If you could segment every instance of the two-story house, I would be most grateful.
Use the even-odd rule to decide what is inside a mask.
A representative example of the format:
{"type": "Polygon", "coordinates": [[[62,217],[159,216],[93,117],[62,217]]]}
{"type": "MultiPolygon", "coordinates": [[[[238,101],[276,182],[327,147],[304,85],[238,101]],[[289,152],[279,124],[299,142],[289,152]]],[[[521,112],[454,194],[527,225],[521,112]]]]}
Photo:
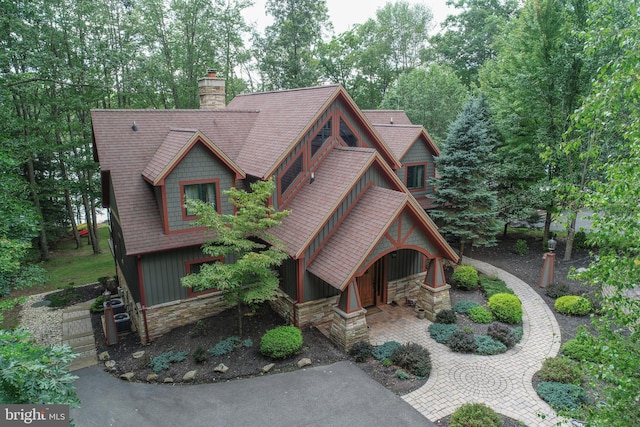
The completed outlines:
{"type": "Polygon", "coordinates": [[[91,110],[95,155],[101,166],[104,206],[109,208],[113,251],[128,310],[143,342],[147,342],[174,328],[214,315],[228,308],[218,291],[196,293],[180,285],[180,279],[208,262],[235,262],[231,259],[214,260],[203,255],[204,229],[192,227],[193,213],[184,207],[186,198],[197,198],[213,204],[220,213],[233,213],[234,208],[221,192],[231,187],[246,188],[250,182],[274,178],[277,185],[271,201],[278,210],[286,209],[292,212],[272,233],[286,243],[290,257],[280,266],[281,298],[271,303],[275,310],[300,328],[331,321],[331,338],[345,349],[367,337],[366,308],[412,297],[431,319],[439,309],[451,307],[441,260],[457,261],[457,257],[423,209],[429,206],[432,189],[427,179],[435,174],[433,158],[439,152],[422,126],[413,126],[402,111],[360,111],[343,87],[334,85],[273,92],[240,95],[224,106],[224,81],[211,73],[200,81],[201,110],[91,110]]]}

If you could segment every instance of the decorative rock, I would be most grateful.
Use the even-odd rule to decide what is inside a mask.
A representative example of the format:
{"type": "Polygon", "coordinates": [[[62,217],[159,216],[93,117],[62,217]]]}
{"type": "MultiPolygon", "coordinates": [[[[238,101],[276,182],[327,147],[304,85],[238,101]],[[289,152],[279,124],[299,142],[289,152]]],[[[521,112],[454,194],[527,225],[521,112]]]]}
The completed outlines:
{"type": "Polygon", "coordinates": [[[225,365],[222,363],[219,364],[219,365],[214,368],[214,372],[224,373],[228,371],[229,368],[225,365]]]}
{"type": "Polygon", "coordinates": [[[115,368],[116,364],[116,361],[112,360],[109,360],[105,362],[105,367],[109,369],[111,369],[115,368]]]}
{"type": "Polygon", "coordinates": [[[120,375],[120,378],[127,381],[131,381],[131,380],[135,375],[135,373],[133,372],[130,372],[120,375]]]}
{"type": "Polygon", "coordinates": [[[163,382],[166,383],[172,383],[174,382],[173,378],[168,377],[166,378],[165,378],[163,382]]]}
{"type": "Polygon", "coordinates": [[[100,361],[105,361],[110,359],[110,356],[108,352],[106,351],[102,352],[101,352],[98,357],[100,361]]]}
{"type": "Polygon", "coordinates": [[[188,371],[183,377],[183,381],[187,382],[188,381],[193,381],[195,377],[197,370],[191,370],[193,371],[188,371]]]}
{"type": "Polygon", "coordinates": [[[142,358],[145,353],[145,351],[138,351],[134,353],[133,353],[132,357],[135,359],[139,359],[142,358]]]}
{"type": "Polygon", "coordinates": [[[298,367],[301,368],[312,364],[312,363],[311,359],[307,358],[304,358],[297,362],[298,367]]]}
{"type": "Polygon", "coordinates": [[[269,372],[275,365],[274,363],[269,363],[271,364],[266,365],[262,368],[262,372],[265,373],[269,372]]]}
{"type": "Polygon", "coordinates": [[[157,374],[150,374],[146,377],[146,381],[149,382],[153,382],[157,380],[158,376],[157,374]]]}
{"type": "Polygon", "coordinates": [[[588,271],[588,268],[580,267],[575,270],[575,273],[584,273],[588,271]]]}

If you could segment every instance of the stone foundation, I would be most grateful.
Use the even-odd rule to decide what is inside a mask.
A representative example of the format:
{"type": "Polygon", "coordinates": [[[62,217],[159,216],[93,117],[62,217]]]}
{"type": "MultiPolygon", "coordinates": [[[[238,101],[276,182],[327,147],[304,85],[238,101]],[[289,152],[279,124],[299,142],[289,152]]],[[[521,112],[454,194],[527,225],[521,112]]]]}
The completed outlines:
{"type": "Polygon", "coordinates": [[[401,305],[407,301],[407,299],[417,299],[421,285],[424,281],[426,272],[423,272],[397,280],[388,282],[387,287],[387,303],[394,301],[401,305]]]}
{"type": "Polygon", "coordinates": [[[296,318],[296,326],[302,328],[330,321],[334,315],[334,309],[338,302],[338,296],[326,298],[297,304],[295,316],[296,318]]]}
{"type": "Polygon", "coordinates": [[[363,309],[352,313],[346,313],[337,307],[334,307],[333,319],[331,324],[330,339],[340,348],[348,352],[354,344],[360,341],[369,341],[368,328],[365,316],[366,310],[363,309]]]}
{"type": "Polygon", "coordinates": [[[425,317],[429,320],[433,322],[437,313],[443,309],[452,309],[449,291],[450,287],[449,285],[433,288],[422,283],[417,300],[417,307],[425,310],[425,317]]]}

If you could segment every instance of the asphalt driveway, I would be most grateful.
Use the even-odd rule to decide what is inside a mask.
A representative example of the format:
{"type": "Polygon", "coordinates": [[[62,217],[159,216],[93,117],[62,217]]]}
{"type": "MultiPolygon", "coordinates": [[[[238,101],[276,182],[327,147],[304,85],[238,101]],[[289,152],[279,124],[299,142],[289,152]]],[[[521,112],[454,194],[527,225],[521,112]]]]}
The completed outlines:
{"type": "Polygon", "coordinates": [[[195,385],[176,385],[129,383],[112,377],[98,365],[73,372],[80,377],[75,383],[82,407],[70,411],[77,427],[133,426],[137,427],[192,426],[333,426],[366,427],[387,425],[406,426],[435,426],[409,404],[371,379],[351,362],[343,361],[331,365],[308,368],[297,371],[223,383],[195,385]]]}

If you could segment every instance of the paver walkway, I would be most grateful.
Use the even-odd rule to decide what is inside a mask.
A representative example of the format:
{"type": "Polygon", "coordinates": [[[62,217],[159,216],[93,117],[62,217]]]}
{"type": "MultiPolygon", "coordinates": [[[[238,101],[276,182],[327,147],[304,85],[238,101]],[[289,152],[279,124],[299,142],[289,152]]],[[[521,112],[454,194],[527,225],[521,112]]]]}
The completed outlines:
{"type": "MultiPolygon", "coordinates": [[[[431,353],[433,367],[428,381],[423,387],[402,397],[426,417],[435,421],[453,413],[463,403],[485,403],[497,412],[525,423],[528,427],[555,426],[562,421],[548,404],[538,397],[531,383],[533,375],[540,369],[545,358],[557,355],[560,347],[560,329],[551,310],[538,294],[524,282],[513,275],[486,263],[464,257],[463,264],[471,265],[484,274],[502,279],[515,292],[522,302],[524,335],[522,341],[506,353],[492,356],[468,355],[453,352],[447,346],[437,343],[429,337],[427,327],[431,322],[419,319],[415,316],[402,316],[378,322],[373,319],[369,323],[371,344],[378,345],[391,340],[418,343],[428,348],[431,353]]],[[[371,316],[375,318],[386,313],[381,313],[371,316]]]]}
{"type": "Polygon", "coordinates": [[[93,302],[93,300],[74,305],[63,310],[63,321],[62,325],[63,333],[62,343],[70,346],[78,356],[72,362],[69,369],[73,371],[97,364],[96,349],[89,308],[93,302]]]}

